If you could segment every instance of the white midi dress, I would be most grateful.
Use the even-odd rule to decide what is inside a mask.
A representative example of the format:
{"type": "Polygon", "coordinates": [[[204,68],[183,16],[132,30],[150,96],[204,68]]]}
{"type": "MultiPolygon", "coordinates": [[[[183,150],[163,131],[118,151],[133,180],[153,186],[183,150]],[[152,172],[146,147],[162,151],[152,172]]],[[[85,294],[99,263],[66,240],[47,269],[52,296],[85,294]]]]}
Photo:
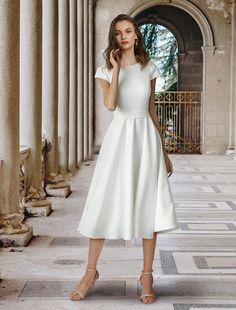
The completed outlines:
{"type": "MultiPolygon", "coordinates": [[[[164,159],[161,140],[159,133],[153,122],[148,110],[151,90],[150,80],[158,77],[158,70],[153,62],[149,61],[143,70],[140,63],[121,67],[119,72],[117,106],[113,112],[113,118],[103,138],[93,174],[91,183],[81,218],[77,229],[82,235],[92,238],[118,239],[129,240],[135,237],[153,239],[153,232],[164,232],[179,229],[172,195],[164,159]]],[[[95,76],[106,80],[111,83],[112,71],[103,65],[98,67],[95,76]]]]}

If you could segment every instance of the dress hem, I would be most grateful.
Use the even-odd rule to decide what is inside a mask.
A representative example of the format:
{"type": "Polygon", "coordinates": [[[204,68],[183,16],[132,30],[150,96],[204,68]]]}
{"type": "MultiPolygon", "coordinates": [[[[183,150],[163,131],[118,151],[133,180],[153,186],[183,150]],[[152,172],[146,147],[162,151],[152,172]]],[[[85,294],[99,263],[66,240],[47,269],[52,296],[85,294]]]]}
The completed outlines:
{"type": "Polygon", "coordinates": [[[106,239],[110,240],[115,239],[115,240],[120,239],[127,240],[131,240],[135,238],[153,239],[153,236],[154,232],[158,232],[160,234],[167,233],[174,230],[180,229],[180,225],[178,223],[164,228],[155,229],[150,236],[150,233],[148,236],[143,234],[135,234],[132,236],[117,236],[107,234],[103,234],[93,233],[87,231],[83,229],[77,229],[81,234],[89,238],[98,239],[106,239]]]}

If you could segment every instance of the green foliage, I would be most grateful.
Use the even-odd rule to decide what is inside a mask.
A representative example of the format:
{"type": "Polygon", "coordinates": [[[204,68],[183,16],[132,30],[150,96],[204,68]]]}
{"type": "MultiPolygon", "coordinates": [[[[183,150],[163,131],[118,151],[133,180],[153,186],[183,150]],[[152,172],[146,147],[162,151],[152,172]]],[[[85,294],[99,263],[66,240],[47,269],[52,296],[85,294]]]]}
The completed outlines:
{"type": "Polygon", "coordinates": [[[160,76],[164,79],[164,83],[163,90],[177,90],[177,64],[178,62],[177,57],[178,47],[177,42],[173,34],[166,28],[160,25],[156,24],[145,24],[139,27],[143,37],[145,49],[146,49],[148,53],[150,58],[155,62],[159,70],[160,76]]]}
{"type": "Polygon", "coordinates": [[[177,91],[178,89],[177,88],[178,86],[176,81],[175,83],[174,83],[167,89],[165,90],[168,91],[177,91]]]}

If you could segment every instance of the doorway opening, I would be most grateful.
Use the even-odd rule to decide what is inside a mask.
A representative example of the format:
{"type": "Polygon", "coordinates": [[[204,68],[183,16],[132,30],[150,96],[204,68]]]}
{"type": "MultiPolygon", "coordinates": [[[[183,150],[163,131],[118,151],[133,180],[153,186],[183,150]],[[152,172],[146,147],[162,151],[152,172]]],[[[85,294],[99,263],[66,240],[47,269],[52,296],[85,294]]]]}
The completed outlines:
{"type": "Polygon", "coordinates": [[[157,5],[146,9],[135,16],[137,22],[144,39],[144,44],[150,58],[157,66],[159,73],[156,84],[155,99],[155,108],[159,118],[167,151],[170,153],[193,154],[202,153],[201,146],[201,126],[202,104],[203,74],[203,58],[202,51],[203,39],[201,31],[195,20],[185,11],[177,7],[166,5],[157,5]]]}

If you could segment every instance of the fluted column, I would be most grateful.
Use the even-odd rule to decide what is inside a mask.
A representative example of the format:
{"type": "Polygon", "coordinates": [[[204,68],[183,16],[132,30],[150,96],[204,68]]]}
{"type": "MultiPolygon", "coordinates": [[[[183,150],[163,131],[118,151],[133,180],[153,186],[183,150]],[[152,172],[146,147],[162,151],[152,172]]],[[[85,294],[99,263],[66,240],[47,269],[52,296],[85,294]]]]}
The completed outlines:
{"type": "Polygon", "coordinates": [[[84,130],[83,141],[83,159],[86,160],[88,159],[89,153],[88,155],[89,149],[88,145],[89,127],[89,113],[88,109],[89,105],[89,87],[88,83],[89,79],[89,56],[88,48],[89,48],[88,32],[89,15],[88,17],[89,11],[89,0],[84,0],[84,6],[83,10],[84,14],[84,25],[83,29],[84,39],[84,45],[83,43],[84,49],[84,62],[83,60],[84,68],[83,72],[84,80],[83,105],[84,109],[83,114],[84,118],[83,121],[84,127],[83,132],[84,130]]]}
{"type": "Polygon", "coordinates": [[[83,5],[84,5],[83,1],[78,1],[77,8],[77,43],[78,41],[77,48],[77,167],[83,160],[83,131],[84,133],[83,126],[83,95],[84,90],[83,67],[84,57],[83,34],[84,23],[83,18],[83,5]]]}
{"type": "Polygon", "coordinates": [[[58,33],[58,9],[57,0],[43,0],[42,5],[43,5],[42,28],[43,35],[42,50],[42,121],[43,124],[42,129],[43,135],[50,144],[50,150],[47,155],[47,174],[58,173],[58,79],[58,56],[57,41],[58,33]]]}
{"type": "Polygon", "coordinates": [[[1,171],[0,200],[0,236],[5,238],[3,234],[23,233],[28,231],[29,229],[25,224],[21,224],[25,216],[20,212],[19,193],[19,105],[19,22],[20,6],[19,1],[0,0],[0,40],[1,44],[0,53],[0,114],[1,118],[0,125],[0,160],[3,160],[1,171]]]}
{"type": "Polygon", "coordinates": [[[42,187],[42,175],[41,142],[42,136],[41,131],[42,121],[41,112],[42,114],[41,93],[42,78],[41,67],[41,0],[37,1],[27,0],[21,0],[20,3],[20,81],[20,144],[31,148],[32,171],[31,184],[36,189],[42,187]]]}
{"type": "Polygon", "coordinates": [[[59,140],[59,167],[60,171],[67,171],[68,167],[69,143],[69,1],[65,0],[58,0],[58,13],[59,19],[58,26],[59,34],[58,41],[59,39],[58,50],[59,53],[58,58],[58,94],[58,118],[59,140]]]}
{"type": "Polygon", "coordinates": [[[70,0],[69,5],[70,5],[69,10],[70,22],[69,26],[70,32],[70,45],[69,49],[70,53],[69,84],[69,169],[74,170],[77,165],[77,159],[76,161],[77,153],[76,147],[77,133],[76,135],[77,109],[76,107],[77,103],[77,77],[76,62],[77,34],[76,29],[77,23],[76,25],[77,17],[76,19],[77,8],[77,4],[76,0],[70,0]]]}
{"type": "Polygon", "coordinates": [[[94,117],[94,107],[93,109],[94,103],[94,76],[93,72],[94,64],[94,45],[95,47],[94,40],[94,0],[89,0],[89,28],[88,32],[89,38],[88,36],[89,42],[89,56],[88,60],[89,64],[89,101],[88,108],[89,106],[88,113],[89,117],[88,118],[88,153],[89,159],[93,158],[94,149],[93,144],[93,133],[94,121],[93,123],[94,117]]]}

